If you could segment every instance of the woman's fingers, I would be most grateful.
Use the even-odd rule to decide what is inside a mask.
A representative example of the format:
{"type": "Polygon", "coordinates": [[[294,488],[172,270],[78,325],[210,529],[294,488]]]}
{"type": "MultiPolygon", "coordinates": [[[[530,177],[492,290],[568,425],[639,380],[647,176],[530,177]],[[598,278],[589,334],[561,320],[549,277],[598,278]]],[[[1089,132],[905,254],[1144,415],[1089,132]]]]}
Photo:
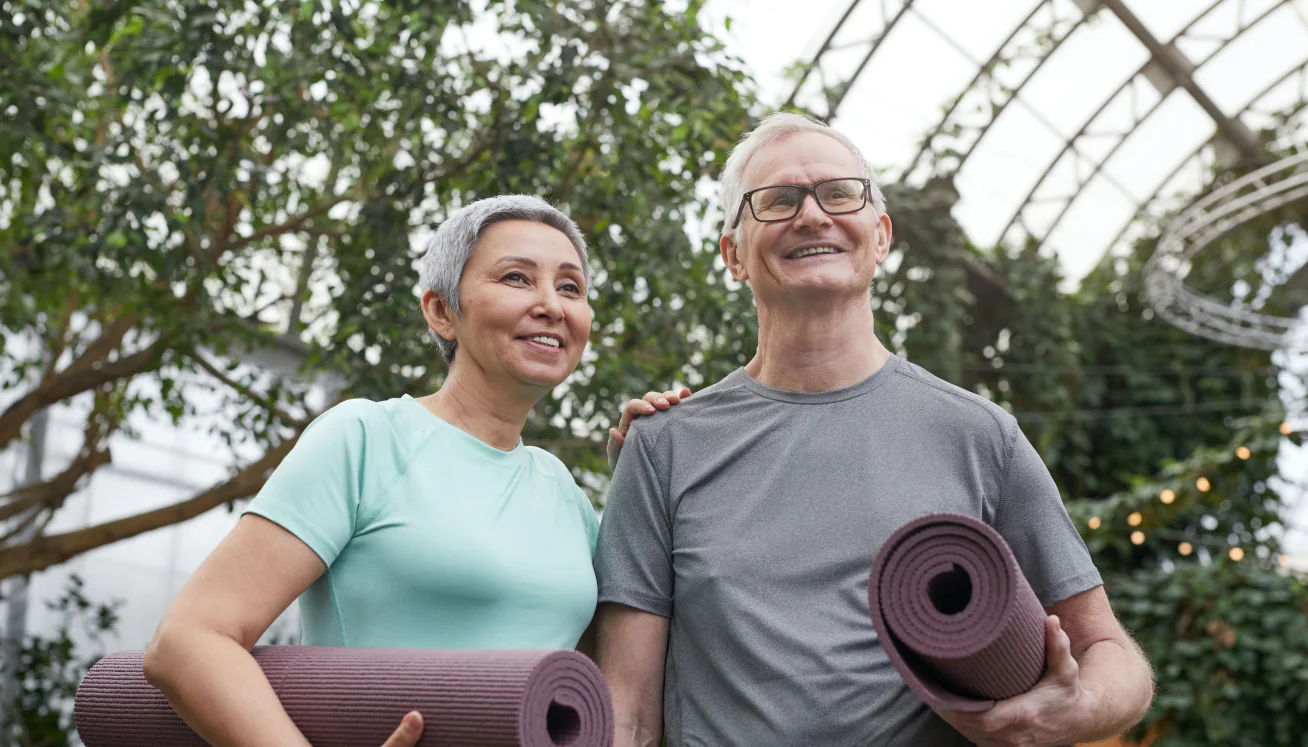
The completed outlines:
{"type": "Polygon", "coordinates": [[[421,714],[415,710],[405,715],[398,727],[387,740],[383,743],[382,747],[413,747],[421,736],[424,728],[423,720],[421,714]]]}

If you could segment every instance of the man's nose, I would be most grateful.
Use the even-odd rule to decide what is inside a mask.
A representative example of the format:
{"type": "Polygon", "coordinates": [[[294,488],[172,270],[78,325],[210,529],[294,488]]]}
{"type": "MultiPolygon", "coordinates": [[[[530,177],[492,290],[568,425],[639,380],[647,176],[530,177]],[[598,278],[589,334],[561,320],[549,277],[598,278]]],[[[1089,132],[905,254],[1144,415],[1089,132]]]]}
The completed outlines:
{"type": "Polygon", "coordinates": [[[792,221],[793,225],[797,228],[821,228],[831,224],[831,217],[823,211],[818,203],[816,196],[810,193],[804,193],[801,199],[799,211],[792,221]]]}

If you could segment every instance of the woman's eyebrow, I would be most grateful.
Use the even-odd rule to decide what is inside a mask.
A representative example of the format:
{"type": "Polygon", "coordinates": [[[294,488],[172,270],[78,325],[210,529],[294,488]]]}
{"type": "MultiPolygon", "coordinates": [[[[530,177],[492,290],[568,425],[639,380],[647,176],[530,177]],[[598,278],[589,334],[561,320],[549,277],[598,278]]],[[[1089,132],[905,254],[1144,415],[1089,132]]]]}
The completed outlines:
{"type": "MultiPolygon", "coordinates": [[[[497,266],[504,264],[518,264],[534,268],[538,268],[540,264],[531,258],[516,256],[506,256],[499,259],[494,265],[497,266]]],[[[566,269],[581,272],[582,268],[578,265],[570,262],[566,262],[559,265],[560,269],[566,269]]]]}

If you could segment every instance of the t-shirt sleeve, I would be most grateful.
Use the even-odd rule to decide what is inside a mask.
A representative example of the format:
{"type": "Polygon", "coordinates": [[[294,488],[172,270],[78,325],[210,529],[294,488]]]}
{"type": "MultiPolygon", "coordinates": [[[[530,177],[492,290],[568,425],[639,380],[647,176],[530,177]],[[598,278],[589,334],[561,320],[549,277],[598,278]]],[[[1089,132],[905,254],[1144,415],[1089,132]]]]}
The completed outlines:
{"type": "Polygon", "coordinates": [[[670,512],[650,436],[639,423],[634,425],[625,440],[609,489],[600,529],[595,561],[599,601],[620,603],[664,617],[671,617],[673,593],[672,542],[670,512]]]}
{"type": "Polygon", "coordinates": [[[330,567],[353,535],[363,499],[365,444],[364,408],[372,404],[360,399],[339,404],[321,415],[311,423],[244,512],[259,515],[281,526],[305,543],[330,567]]]}
{"type": "Polygon", "coordinates": [[[1054,480],[1035,449],[1022,432],[1016,422],[1012,420],[1008,437],[1010,445],[1006,476],[996,514],[994,525],[1010,546],[1038,599],[1046,607],[1102,584],[1100,574],[1094,566],[1087,548],[1068,515],[1054,480]]]}

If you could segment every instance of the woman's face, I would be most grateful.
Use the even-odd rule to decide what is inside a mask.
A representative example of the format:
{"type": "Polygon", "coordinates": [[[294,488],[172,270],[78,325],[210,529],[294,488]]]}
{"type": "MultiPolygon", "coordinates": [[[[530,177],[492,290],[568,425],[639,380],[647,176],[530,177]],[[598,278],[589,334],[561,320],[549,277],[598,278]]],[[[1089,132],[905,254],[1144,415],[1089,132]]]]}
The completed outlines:
{"type": "MultiPolygon", "coordinates": [[[[562,232],[535,221],[513,220],[496,223],[485,230],[463,270],[460,286],[461,316],[445,313],[439,323],[450,329],[432,329],[440,335],[457,340],[455,366],[479,368],[492,384],[548,391],[565,380],[577,366],[588,339],[592,318],[580,259],[574,246],[562,232]]],[[[424,309],[437,300],[429,291],[423,299],[424,309]]]]}

